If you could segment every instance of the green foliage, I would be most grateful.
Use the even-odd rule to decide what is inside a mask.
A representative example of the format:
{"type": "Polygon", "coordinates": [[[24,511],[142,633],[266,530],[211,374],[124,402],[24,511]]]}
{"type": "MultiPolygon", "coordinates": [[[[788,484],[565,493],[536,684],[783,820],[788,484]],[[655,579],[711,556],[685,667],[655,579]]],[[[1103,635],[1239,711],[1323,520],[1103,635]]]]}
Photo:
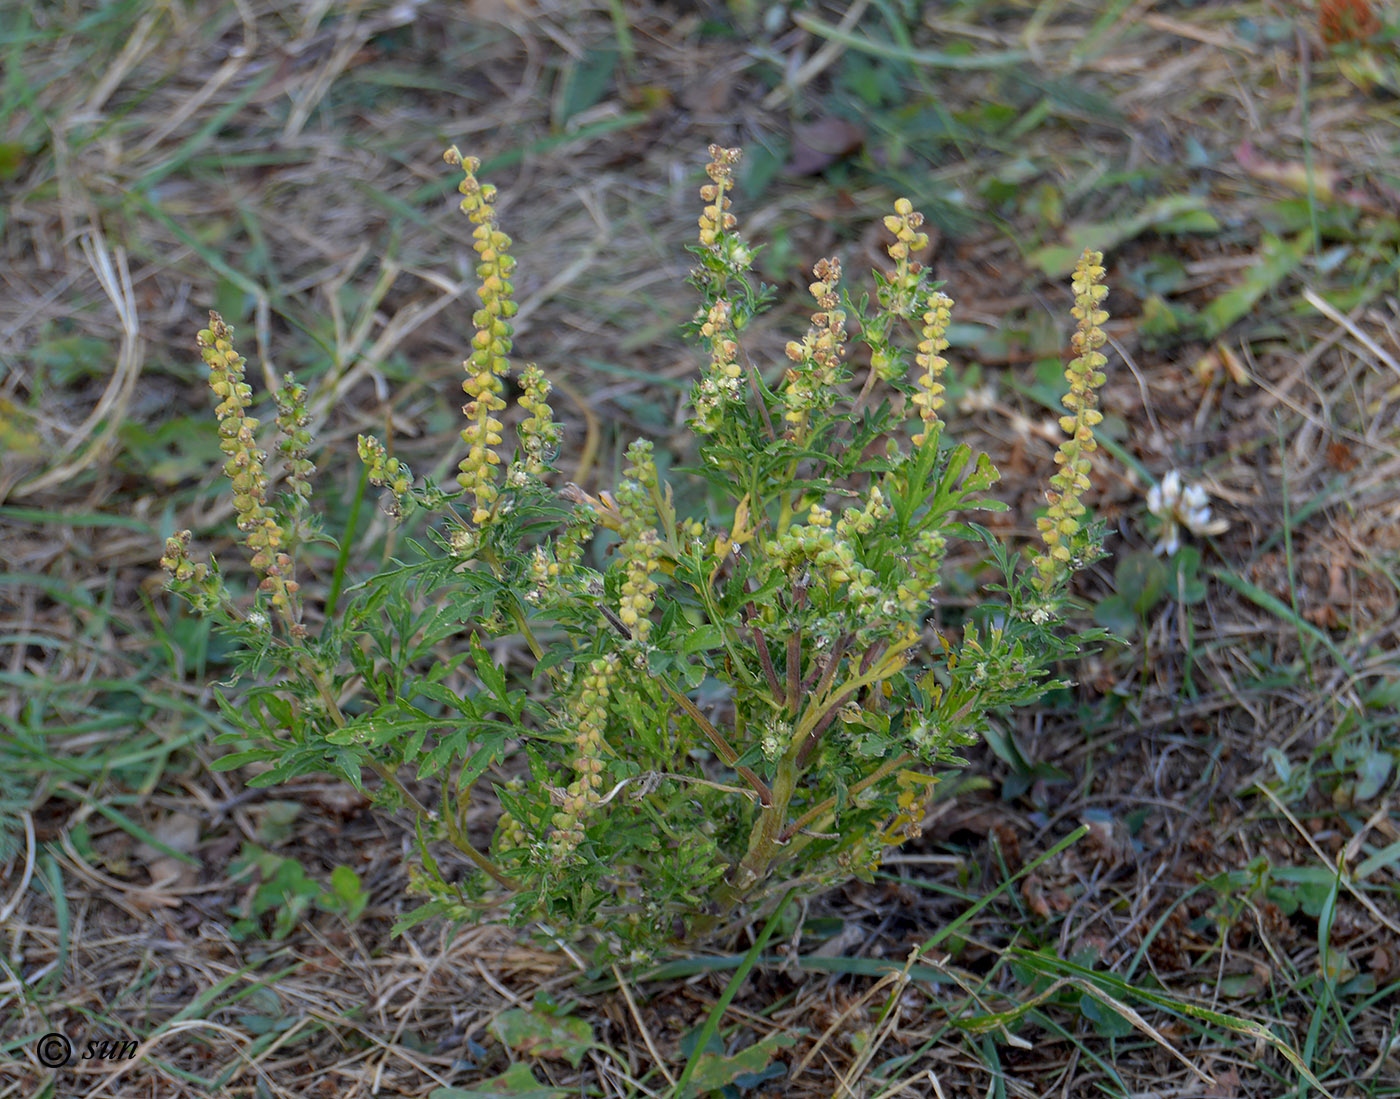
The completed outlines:
{"type": "Polygon", "coordinates": [[[542,1009],[537,1005],[535,1009],[516,1009],[503,1012],[492,1019],[491,1030],[506,1047],[517,1052],[540,1058],[566,1061],[576,1069],[584,1055],[594,1044],[592,1029],[586,1021],[542,1009]]]}
{"type": "Polygon", "coordinates": [[[298,861],[255,847],[247,848],[233,866],[235,878],[256,869],[260,881],[242,907],[234,912],[240,917],[231,925],[230,932],[235,941],[265,935],[274,940],[285,939],[312,908],[339,915],[350,924],[357,920],[369,901],[357,874],[348,866],[338,866],[332,871],[330,889],[325,888],[310,877],[298,861]],[[270,925],[263,917],[273,915],[270,925]]]}
{"type": "MultiPolygon", "coordinates": [[[[302,542],[326,536],[304,515],[296,481],[271,505],[231,332],[216,316],[199,341],[215,380],[239,517],[263,580],[256,609],[245,614],[223,591],[217,569],[193,563],[185,534],[166,546],[171,582],[239,642],[240,688],[222,703],[238,749],[218,766],[259,765],[253,784],[270,787],[310,772],[336,773],[358,788],[367,769],[378,775],[377,804],[416,811],[419,858],[410,885],[426,901],[399,926],[433,916],[473,920],[493,908],[572,937],[589,931],[601,957],[636,956],[717,933],[791,887],[806,893],[854,875],[870,877],[887,848],[917,834],[937,768],[959,765],[958,750],[985,735],[993,710],[1030,704],[1054,686],[1053,665],[1106,635],[1063,630],[1069,577],[1099,555],[1097,530],[1082,521],[1103,359],[1101,257],[1087,252],[1075,274],[1077,333],[1050,513],[1038,522],[1044,544],[1031,569],[967,516],[1005,507],[987,494],[999,475],[988,458],[948,439],[940,416],[950,303],[911,257],[926,243],[919,216],[903,198],[887,218],[893,271],[874,272],[874,292],[853,297],[834,258],[814,266],[812,325],[777,372],[756,369],[743,346],[745,328],[772,296],[750,273],[754,256],[728,211],[737,151],[712,148],[693,281],[704,299],[692,327],[709,356],[693,394],[698,461],[679,475],[706,482],[722,513],[681,516],[645,441],[632,443],[624,476],[613,493],[547,485],[559,437],[541,371],[523,368],[515,460],[502,466],[503,374],[510,368],[513,258],[473,159],[448,154],[464,170],[463,209],[474,223],[481,299],[466,367],[461,493],[419,481],[375,439],[360,439],[360,455],[408,532],[391,567],[345,590],[335,613],[314,629],[293,574],[302,542]],[[958,631],[931,625],[940,568],[952,540],[970,541],[1002,574],[958,631]],[[502,810],[488,849],[471,843],[467,820],[488,781],[502,810]],[[871,367],[858,387],[848,364],[851,319],[871,367]],[[440,802],[420,803],[403,778],[438,781],[440,802]],[[471,863],[465,876],[443,858],[450,850],[471,863]],[[589,545],[617,535],[608,554],[589,545]]],[[[294,864],[267,865],[249,919],[278,907],[278,929],[321,895],[294,864]]]]}

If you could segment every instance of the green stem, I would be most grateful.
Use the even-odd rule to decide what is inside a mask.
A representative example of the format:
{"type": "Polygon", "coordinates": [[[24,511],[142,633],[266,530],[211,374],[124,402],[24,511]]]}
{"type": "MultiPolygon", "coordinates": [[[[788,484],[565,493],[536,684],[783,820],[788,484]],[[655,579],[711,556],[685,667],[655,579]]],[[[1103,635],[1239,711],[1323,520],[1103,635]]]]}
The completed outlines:
{"type": "Polygon", "coordinates": [[[663,679],[657,680],[667,693],[692,719],[710,741],[725,763],[731,766],[750,783],[758,794],[762,805],[771,804],[773,793],[760,777],[749,768],[738,764],[739,755],[716,728],[685,695],[677,691],[663,679]]]}
{"type": "MultiPolygon", "coordinates": [[[[480,869],[504,887],[517,892],[521,886],[473,847],[447,814],[444,818],[453,845],[480,869]]],[[[302,664],[303,671],[311,680],[337,728],[344,728],[347,723],[323,671],[307,659],[302,664]]],[[[385,783],[393,787],[405,801],[421,815],[431,819],[431,812],[404,784],[394,769],[382,761],[369,757],[366,761],[385,783]]]]}
{"type": "Polygon", "coordinates": [[[512,597],[510,605],[509,613],[537,661],[544,660],[544,651],[535,637],[526,618],[518,603],[512,597]]]}
{"type": "Polygon", "coordinates": [[[763,398],[758,381],[758,371],[746,348],[743,348],[748,368],[748,380],[770,441],[776,442],[777,436],[766,402],[763,398]]]}
{"type": "MultiPolygon", "coordinates": [[[[751,629],[754,641],[755,649],[757,653],[774,702],[782,696],[782,686],[777,677],[771,658],[764,635],[758,625],[752,624],[751,629]]],[[[751,602],[748,606],[750,623],[756,622],[757,616],[756,608],[751,602]]]]}
{"type": "MultiPolygon", "coordinates": [[[[453,814],[445,811],[442,818],[452,845],[478,868],[507,890],[517,893],[522,885],[503,872],[497,865],[474,847],[461,829],[453,814]]],[[[375,769],[416,806],[421,813],[428,813],[427,809],[407,790],[387,766],[375,762],[375,769]]]]}
{"type": "MultiPolygon", "coordinates": [[[[508,612],[537,661],[544,659],[544,652],[533,632],[518,602],[512,597],[508,612]]],[[[485,560],[498,580],[502,579],[502,568],[493,548],[483,542],[480,548],[479,556],[485,560]]]]}
{"type": "Polygon", "coordinates": [[[726,916],[766,877],[776,856],[776,849],[786,844],[781,835],[791,799],[795,791],[798,772],[795,757],[789,752],[778,764],[770,799],[761,809],[751,832],[746,854],[730,876],[717,887],[714,897],[719,909],[717,919],[726,916]]]}
{"type": "Polygon", "coordinates": [[[348,560],[358,527],[361,510],[368,484],[368,466],[362,470],[361,478],[351,505],[351,509],[333,570],[330,587],[325,604],[324,615],[327,623],[333,618],[343,586],[348,565],[348,560]]]}
{"type": "MultiPolygon", "coordinates": [[[[715,894],[721,913],[727,914],[771,872],[772,864],[780,858],[779,849],[787,846],[797,831],[835,806],[834,796],[806,813],[796,823],[788,824],[787,815],[802,769],[801,762],[809,754],[808,737],[822,726],[822,721],[851,695],[865,686],[885,680],[902,664],[901,654],[906,645],[884,653],[873,669],[846,682],[811,706],[796,727],[786,752],[778,763],[770,797],[764,799],[758,818],[751,832],[746,853],[728,880],[722,883],[715,894]]],[[[880,780],[914,757],[907,753],[895,760],[888,761],[851,788],[850,794],[855,794],[880,780]]]]}
{"type": "MultiPolygon", "coordinates": [[[[776,533],[779,538],[788,530],[794,515],[794,508],[800,493],[793,495],[786,488],[781,492],[780,503],[780,510],[776,526],[776,533]]],[[[789,466],[783,481],[785,485],[791,484],[797,473],[798,461],[793,461],[789,466]]]]}
{"type": "MultiPolygon", "coordinates": [[[[914,754],[906,752],[895,758],[884,762],[874,771],[863,779],[849,787],[848,796],[852,798],[906,764],[914,760],[914,754]]],[[[781,842],[786,843],[799,832],[834,809],[837,801],[836,797],[832,796],[810,809],[786,827],[780,834],[781,842]]]]}
{"type": "Polygon", "coordinates": [[[793,745],[800,745],[803,741],[832,710],[844,703],[851,694],[866,686],[883,681],[897,672],[904,662],[901,655],[911,645],[905,644],[887,651],[874,669],[847,681],[822,696],[808,708],[794,730],[792,740],[793,745]]]}
{"type": "MultiPolygon", "coordinates": [[[[704,604],[710,623],[721,623],[725,621],[725,615],[715,600],[710,583],[702,582],[687,585],[698,595],[704,604]]],[[[752,682],[752,678],[736,646],[728,628],[723,628],[721,632],[721,641],[730,659],[737,677],[742,677],[745,682],[752,682]]]]}

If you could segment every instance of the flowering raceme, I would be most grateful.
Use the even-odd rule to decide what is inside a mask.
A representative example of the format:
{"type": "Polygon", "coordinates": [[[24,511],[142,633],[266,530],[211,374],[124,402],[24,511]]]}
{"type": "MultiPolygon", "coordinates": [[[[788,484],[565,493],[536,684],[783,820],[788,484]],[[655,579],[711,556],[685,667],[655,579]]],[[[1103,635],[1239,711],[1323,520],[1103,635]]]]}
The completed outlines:
{"type": "Polygon", "coordinates": [[[1062,443],[1054,458],[1060,469],[1051,479],[1048,516],[1036,520],[1047,551],[1032,558],[1042,592],[1062,581],[1082,557],[1088,543],[1081,519],[1086,510],[1081,498],[1089,487],[1090,455],[1097,449],[1093,429],[1103,418],[1096,406],[1096,391],[1106,380],[1100,368],[1108,362],[1100,350],[1108,338],[1101,328],[1109,316],[1099,306],[1109,291],[1101,282],[1104,272],[1101,253],[1086,250],[1076,267],[1073,280],[1075,303],[1072,313],[1079,323],[1071,343],[1076,355],[1065,371],[1070,391],[1061,399],[1070,412],[1058,421],[1069,438],[1062,443]]]}

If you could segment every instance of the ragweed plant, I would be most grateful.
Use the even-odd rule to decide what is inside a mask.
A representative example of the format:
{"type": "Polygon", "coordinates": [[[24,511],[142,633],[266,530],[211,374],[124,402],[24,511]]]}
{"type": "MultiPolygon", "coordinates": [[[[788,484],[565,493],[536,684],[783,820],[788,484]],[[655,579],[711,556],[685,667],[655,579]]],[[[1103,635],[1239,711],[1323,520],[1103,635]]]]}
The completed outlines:
{"type": "Polygon", "coordinates": [[[280,403],[288,492],[270,503],[268,469],[229,328],[215,315],[199,339],[216,397],[238,520],[262,583],[254,611],[240,612],[215,569],[192,560],[187,531],[170,540],[164,560],[174,587],[244,640],[247,685],[225,710],[254,742],[220,764],[260,763],[259,786],[311,771],[335,772],[358,787],[369,769],[382,805],[416,810],[420,858],[410,880],[425,902],[405,922],[437,914],[464,921],[496,911],[564,933],[590,933],[602,956],[632,956],[716,933],[792,885],[809,891],[877,868],[885,851],[917,834],[936,775],[984,733],[993,710],[1031,703],[1053,684],[1052,666],[1103,635],[1065,631],[1069,579],[1098,553],[1097,531],[1085,525],[1104,324],[1101,256],[1087,251],[1075,275],[1075,350],[1061,447],[1038,549],[1027,565],[968,517],[1005,506],[987,495],[999,475],[989,459],[945,438],[943,385],[952,303],[913,258],[927,242],[920,214],[903,198],[888,217],[890,270],[873,272],[874,293],[853,297],[837,257],[815,263],[809,328],[786,346],[786,361],[759,367],[745,348],[745,330],[767,301],[731,208],[738,151],[711,147],[692,281],[703,298],[691,327],[707,356],[690,400],[699,459],[688,475],[709,483],[710,510],[683,517],[646,441],[632,442],[618,484],[596,495],[553,483],[559,436],[543,371],[522,366],[515,445],[507,449],[504,377],[512,370],[512,257],[476,160],[448,151],[474,231],[480,303],[465,359],[463,448],[456,493],[422,482],[377,439],[361,437],[358,453],[397,518],[420,524],[393,568],[363,580],[343,609],[317,617],[292,574],[296,544],[309,535],[304,396],[289,383],[280,403]],[[955,628],[934,624],[941,566],[952,542],[972,539],[1003,574],[981,608],[955,628]],[[488,781],[501,810],[489,844],[469,836],[469,813],[488,781]],[[410,780],[435,780],[441,789],[431,806],[409,789],[410,780]],[[851,366],[859,342],[871,363],[861,379],[851,366]],[[467,862],[465,875],[444,857],[454,848],[467,862]]]}

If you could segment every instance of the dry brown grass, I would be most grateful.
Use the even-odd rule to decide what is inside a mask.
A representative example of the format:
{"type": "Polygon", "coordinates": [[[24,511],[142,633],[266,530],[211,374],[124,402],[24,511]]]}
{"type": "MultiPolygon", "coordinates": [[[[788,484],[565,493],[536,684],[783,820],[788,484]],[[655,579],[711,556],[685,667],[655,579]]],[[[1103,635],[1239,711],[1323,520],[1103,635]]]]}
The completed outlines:
{"type": "MultiPolygon", "coordinates": [[[[386,934],[404,908],[403,828],[312,782],[265,793],[207,769],[211,687],[154,628],[181,629],[157,591],[158,532],[189,525],[208,545],[228,533],[192,336],[211,303],[243,321],[252,363],[267,377],[293,367],[315,386],[320,438],[344,462],[357,431],[385,432],[418,472],[454,464],[459,365],[471,295],[468,224],[454,215],[439,152],[452,141],[482,157],[519,255],[517,350],[563,382],[570,476],[610,478],[619,446],[640,433],[679,453],[691,354],[673,334],[694,306],[683,280],[705,144],[751,146],[823,115],[845,47],[801,27],[728,39],[703,30],[714,4],[621,4],[635,51],[628,73],[561,127],[563,82],[619,39],[606,3],[240,3],[36,4],[8,49],[26,94],[8,99],[4,294],[0,296],[0,558],[15,575],[0,590],[6,735],[44,736],[50,771],[18,807],[25,827],[1,891],[0,1095],[204,1095],[201,1078],[243,1095],[418,1094],[503,1071],[507,1055],[486,1028],[499,1013],[548,992],[589,1022],[597,1043],[578,1068],[544,1058],[535,1072],[576,1094],[661,1094],[684,1063],[677,1042],[705,1019],[733,969],[607,988],[585,985],[569,952],[495,928],[386,934]],[[322,878],[338,863],[360,870],[372,902],[356,925],[309,913],[282,944],[231,940],[229,913],[254,887],[228,870],[243,840],[269,843],[270,799],[298,806],[276,849],[322,878]],[[46,1031],[138,1040],[135,1061],[63,1069],[49,1092],[33,1039],[46,1031]],[[147,829],[198,866],[140,845],[121,821],[147,829]],[[800,80],[770,94],[771,57],[800,80]]],[[[922,843],[890,868],[943,889],[854,884],[812,906],[850,929],[836,956],[904,961],[908,952],[1086,820],[1086,840],[1037,866],[941,945],[945,984],[761,966],[724,1016],[730,1050],[778,1032],[796,1035],[781,1095],[831,1095],[852,1070],[911,1053],[904,1095],[1117,1095],[1108,1065],[1132,1095],[1278,1096],[1297,1078],[1276,1049],[1136,1003],[1158,1033],[1110,1043],[1069,1002],[1020,1027],[1018,1040],[963,1038],[951,1017],[1015,1006],[1005,947],[1019,941],[1265,1025],[1300,1050],[1319,1009],[1327,1015],[1311,1062],[1335,1094],[1369,1095],[1400,1074],[1391,1046],[1400,957],[1394,861],[1337,897],[1329,942],[1378,992],[1318,1008],[1318,925],[1238,886],[1202,886],[1254,866],[1336,868],[1398,840],[1393,783],[1351,805],[1345,751],[1366,740],[1395,753],[1400,479],[1394,102],[1346,81],[1308,16],[1283,3],[1187,6],[1143,0],[1106,17],[1098,4],[984,6],[974,18],[930,12],[912,30],[919,49],[1028,50],[1020,71],[1057,89],[1054,110],[1018,139],[944,147],[931,167],[914,154],[888,172],[970,196],[1021,156],[1060,192],[1068,222],[1112,220],[1165,193],[1202,195],[1221,230],[1127,240],[1109,252],[1116,356],[1104,408],[1122,423],[1121,450],[1156,477],[1175,465],[1205,478],[1230,529],[1206,549],[1208,599],[1157,605],[1132,645],[1086,661],[1077,694],[1015,734],[1036,768],[1006,797],[984,789],[939,803],[922,843]],[[1175,301],[1202,307],[1244,279],[1308,164],[1327,238],[1219,342],[1144,347],[1129,272],[1165,254],[1186,265],[1175,301]],[[1353,251],[1373,254],[1373,294],[1357,294],[1325,259],[1349,237],[1353,251]],[[1276,801],[1255,788],[1276,779],[1270,749],[1314,776],[1276,801]]],[[[776,271],[784,301],[750,341],[759,362],[800,321],[805,264],[834,248],[857,261],[875,246],[863,229],[894,195],[876,173],[852,171],[842,187],[787,177],[735,206],[751,238],[791,241],[776,271]]],[[[1058,237],[1023,208],[996,224],[949,216],[932,258],[965,320],[1027,329],[1066,314],[1067,289],[1033,269],[1016,243],[1058,237]]],[[[1001,395],[966,423],[1002,469],[1021,530],[1055,445],[1037,430],[1047,413],[1022,395],[1044,350],[1029,335],[984,355],[1001,395]]],[[[1138,528],[1146,482],[1105,455],[1094,487],[1119,555],[1150,545],[1138,528]]],[[[1009,71],[927,70],[950,115],[1006,98],[1009,71]]],[[[986,752],[977,771],[1001,782],[1016,773],[986,752]]],[[[1111,589],[1111,559],[1084,592],[1096,599],[1111,589]]],[[[834,27],[838,9],[801,15],[834,27]]]]}

